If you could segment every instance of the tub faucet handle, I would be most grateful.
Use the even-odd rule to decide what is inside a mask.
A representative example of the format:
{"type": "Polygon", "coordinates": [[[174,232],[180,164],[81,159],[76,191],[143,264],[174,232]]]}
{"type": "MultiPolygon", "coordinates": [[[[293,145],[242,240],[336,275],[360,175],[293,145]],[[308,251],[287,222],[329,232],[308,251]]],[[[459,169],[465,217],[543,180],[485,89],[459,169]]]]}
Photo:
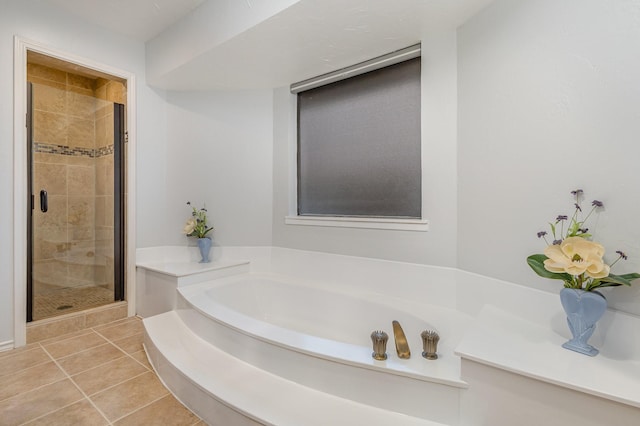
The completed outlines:
{"type": "Polygon", "coordinates": [[[429,360],[434,360],[438,358],[437,351],[437,345],[440,338],[437,332],[430,330],[426,330],[421,333],[421,335],[423,342],[423,349],[422,356],[429,360]]]}
{"type": "Polygon", "coordinates": [[[395,344],[398,357],[402,359],[410,359],[410,351],[406,336],[399,322],[395,320],[392,323],[393,327],[395,344]]]}
{"type": "Polygon", "coordinates": [[[376,360],[387,360],[386,347],[388,337],[387,333],[383,331],[376,330],[371,333],[371,337],[373,345],[373,350],[372,357],[376,360]]]}

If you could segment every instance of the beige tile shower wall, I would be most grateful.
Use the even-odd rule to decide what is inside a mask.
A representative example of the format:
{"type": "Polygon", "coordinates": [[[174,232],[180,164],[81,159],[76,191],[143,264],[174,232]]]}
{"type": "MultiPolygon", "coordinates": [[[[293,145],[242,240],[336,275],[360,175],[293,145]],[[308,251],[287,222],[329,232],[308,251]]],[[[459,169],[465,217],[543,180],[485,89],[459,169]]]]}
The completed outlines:
{"type": "Polygon", "coordinates": [[[36,293],[62,287],[93,285],[96,277],[95,208],[95,159],[90,155],[96,146],[96,117],[95,80],[90,78],[35,64],[28,64],[28,80],[34,83],[34,142],[59,146],[56,151],[67,149],[67,155],[56,153],[34,153],[34,192],[36,196],[36,208],[34,212],[34,289],[36,293]],[[41,189],[47,190],[49,197],[49,212],[41,213],[38,196],[41,189]]]}

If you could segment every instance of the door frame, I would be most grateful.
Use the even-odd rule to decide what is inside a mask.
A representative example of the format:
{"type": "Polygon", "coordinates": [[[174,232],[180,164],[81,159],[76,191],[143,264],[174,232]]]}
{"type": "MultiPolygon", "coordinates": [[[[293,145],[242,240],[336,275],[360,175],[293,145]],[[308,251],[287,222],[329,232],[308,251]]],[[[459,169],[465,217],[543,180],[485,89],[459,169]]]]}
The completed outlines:
{"type": "Polygon", "coordinates": [[[135,221],[136,201],[135,185],[136,179],[135,167],[136,161],[136,82],[134,73],[125,71],[26,39],[15,35],[14,40],[14,175],[13,218],[14,229],[13,238],[14,323],[14,348],[26,345],[27,264],[27,219],[28,215],[27,204],[28,196],[27,155],[27,132],[26,125],[27,103],[27,52],[32,51],[85,67],[126,80],[127,90],[127,124],[128,140],[126,144],[127,154],[127,175],[125,193],[127,207],[126,218],[126,237],[125,291],[128,304],[128,316],[135,316],[135,269],[136,225],[135,221]]]}

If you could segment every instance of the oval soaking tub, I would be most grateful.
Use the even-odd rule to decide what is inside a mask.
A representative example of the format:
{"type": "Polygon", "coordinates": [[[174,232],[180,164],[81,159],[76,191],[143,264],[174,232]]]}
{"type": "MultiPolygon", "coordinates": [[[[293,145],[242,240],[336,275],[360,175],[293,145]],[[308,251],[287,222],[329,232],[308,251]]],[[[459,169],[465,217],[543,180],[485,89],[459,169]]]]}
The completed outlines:
{"type": "Polygon", "coordinates": [[[362,291],[351,292],[330,283],[313,284],[286,276],[247,273],[178,288],[180,297],[177,313],[185,324],[199,336],[229,354],[268,372],[311,388],[357,402],[421,418],[449,423],[459,410],[459,392],[467,386],[460,378],[460,359],[453,352],[468,317],[459,312],[436,305],[427,305],[362,291]],[[438,348],[439,359],[431,362],[422,357],[421,330],[435,330],[442,336],[438,348]],[[373,330],[385,330],[389,336],[387,347],[388,360],[380,361],[373,360],[370,335],[373,330]],[[411,350],[411,359],[400,359],[396,353],[392,325],[393,320],[400,321],[411,350]]]}

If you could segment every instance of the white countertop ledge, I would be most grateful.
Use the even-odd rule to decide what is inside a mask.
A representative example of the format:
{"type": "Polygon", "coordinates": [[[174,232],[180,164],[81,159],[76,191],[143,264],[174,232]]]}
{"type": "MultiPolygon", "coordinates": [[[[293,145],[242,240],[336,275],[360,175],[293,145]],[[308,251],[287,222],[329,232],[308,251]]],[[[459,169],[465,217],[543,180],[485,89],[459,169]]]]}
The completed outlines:
{"type": "MultiPolygon", "coordinates": [[[[465,333],[455,351],[463,360],[469,360],[517,374],[636,407],[640,407],[640,360],[637,333],[640,328],[640,318],[625,314],[608,312],[602,320],[607,328],[604,341],[600,344],[589,343],[600,349],[600,354],[594,358],[562,348],[562,344],[570,337],[563,312],[559,312],[555,315],[536,322],[516,316],[491,305],[485,305],[474,323],[465,333]],[[630,331],[629,336],[619,336],[624,331],[630,331]]],[[[594,334],[592,340],[598,340],[594,334]]]]}
{"type": "Polygon", "coordinates": [[[164,274],[175,277],[182,277],[212,271],[216,271],[243,265],[249,265],[249,261],[243,260],[231,260],[225,261],[217,260],[208,263],[186,262],[157,261],[141,262],[136,263],[137,267],[164,274]]]}

